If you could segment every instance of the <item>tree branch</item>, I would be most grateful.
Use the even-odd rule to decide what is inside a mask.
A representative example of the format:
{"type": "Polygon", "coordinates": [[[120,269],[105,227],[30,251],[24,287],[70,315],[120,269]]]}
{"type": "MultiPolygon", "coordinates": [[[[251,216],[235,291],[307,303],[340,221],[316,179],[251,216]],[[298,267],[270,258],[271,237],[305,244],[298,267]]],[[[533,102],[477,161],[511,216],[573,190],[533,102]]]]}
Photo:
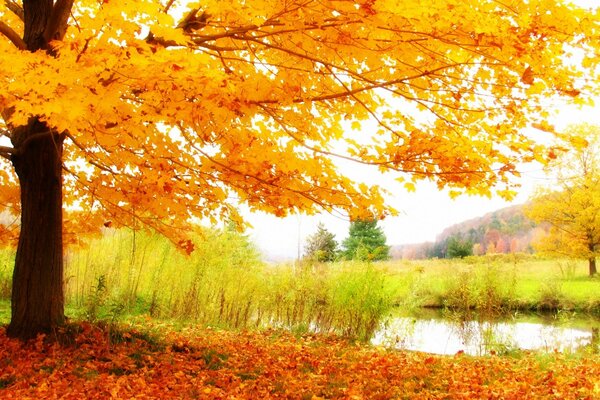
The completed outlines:
{"type": "Polygon", "coordinates": [[[78,142],[71,134],[67,132],[66,137],[70,139],[76,147],[77,147],[87,156],[89,156],[88,162],[93,165],[100,169],[113,175],[117,175],[118,173],[114,171],[108,166],[101,163],[98,158],[94,156],[91,152],[78,142]]]}
{"type": "Polygon", "coordinates": [[[27,46],[23,39],[15,32],[12,28],[2,21],[0,21],[0,32],[10,40],[18,49],[22,50],[26,50],[27,46]]]}
{"type": "Polygon", "coordinates": [[[164,13],[168,13],[169,9],[170,9],[174,2],[174,0],[169,0],[165,7],[164,7],[163,11],[164,13]]]}
{"type": "Polygon", "coordinates": [[[14,153],[14,148],[4,146],[0,146],[0,157],[3,157],[9,160],[11,160],[10,156],[14,153]]]}
{"type": "Polygon", "coordinates": [[[9,148],[11,154],[22,154],[25,150],[25,149],[30,143],[45,137],[50,137],[55,133],[51,130],[45,130],[47,131],[38,132],[28,136],[23,140],[16,142],[16,146],[13,148],[9,148]]]}
{"type": "Polygon", "coordinates": [[[24,19],[24,11],[22,7],[17,3],[13,0],[5,0],[5,4],[7,8],[23,21],[24,19]]]}
{"type": "Polygon", "coordinates": [[[57,0],[54,6],[50,20],[47,25],[44,34],[46,41],[49,42],[52,40],[62,40],[66,32],[68,25],[68,19],[70,15],[74,0],[57,0]]]}

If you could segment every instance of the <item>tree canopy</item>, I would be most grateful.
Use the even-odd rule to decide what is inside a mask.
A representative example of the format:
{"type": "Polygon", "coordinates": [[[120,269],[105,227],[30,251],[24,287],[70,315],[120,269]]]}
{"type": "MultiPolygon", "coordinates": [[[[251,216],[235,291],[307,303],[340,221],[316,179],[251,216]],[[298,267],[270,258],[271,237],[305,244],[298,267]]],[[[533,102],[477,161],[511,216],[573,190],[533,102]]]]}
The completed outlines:
{"type": "MultiPolygon", "coordinates": [[[[511,197],[518,163],[534,160],[544,161],[554,153],[522,129],[529,127],[552,131],[547,122],[547,99],[553,96],[584,105],[598,90],[599,11],[581,9],[568,2],[546,0],[340,1],[286,0],[235,1],[139,0],[1,0],[0,5],[0,164],[0,206],[21,219],[13,280],[11,336],[27,337],[64,323],[62,245],[76,240],[75,234],[98,231],[104,226],[147,227],[164,234],[190,253],[194,247],[186,234],[190,220],[241,220],[236,208],[242,204],[283,217],[289,213],[343,210],[353,219],[390,214],[382,188],[352,181],[339,170],[339,160],[349,160],[393,173],[412,191],[416,180],[431,179],[452,191],[511,197]],[[362,130],[364,121],[375,122],[378,127],[368,133],[362,130]]],[[[18,229],[2,229],[3,241],[18,229]]]]}
{"type": "MultiPolygon", "coordinates": [[[[283,217],[290,212],[340,208],[355,214],[360,209],[379,214],[388,213],[379,188],[355,184],[336,169],[334,158],[349,158],[392,172],[407,180],[434,178],[439,186],[485,194],[491,193],[495,184],[504,195],[518,162],[545,157],[546,151],[520,131],[522,127],[543,125],[546,115],[541,98],[560,95],[585,103],[595,77],[583,78],[597,66],[598,14],[556,1],[470,1],[448,0],[434,2],[360,0],[331,2],[264,0],[251,3],[207,0],[203,2],[138,0],[134,1],[22,1],[0,1],[0,106],[4,120],[1,132],[13,142],[0,148],[6,162],[29,143],[18,139],[14,129],[35,116],[57,134],[66,135],[64,152],[66,231],[96,230],[103,225],[146,225],[179,240],[189,218],[239,218],[234,206],[239,202],[283,217]],[[46,28],[34,49],[28,49],[27,12],[42,6],[48,10],[46,28]],[[380,124],[367,144],[359,122],[373,118],[380,124]],[[581,68],[565,61],[574,54],[581,58],[581,68]]],[[[20,213],[18,182],[7,162],[0,172],[0,204],[20,213]]]]}
{"type": "Polygon", "coordinates": [[[546,188],[541,188],[532,200],[527,212],[530,218],[548,224],[550,228],[548,234],[542,237],[536,245],[536,249],[548,253],[589,260],[589,275],[597,274],[596,259],[600,254],[600,127],[588,124],[578,124],[569,127],[569,133],[586,141],[586,145],[582,148],[561,154],[548,168],[556,180],[554,187],[546,188]]]}

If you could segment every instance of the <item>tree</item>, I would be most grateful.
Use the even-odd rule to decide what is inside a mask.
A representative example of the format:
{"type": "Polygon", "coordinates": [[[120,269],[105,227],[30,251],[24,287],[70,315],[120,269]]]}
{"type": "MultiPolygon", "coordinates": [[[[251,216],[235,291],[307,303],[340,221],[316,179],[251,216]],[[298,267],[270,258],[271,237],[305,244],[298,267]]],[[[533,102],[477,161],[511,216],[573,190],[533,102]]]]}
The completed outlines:
{"type": "Polygon", "coordinates": [[[335,235],[327,230],[323,224],[319,223],[317,228],[317,232],[307,238],[307,244],[305,250],[305,256],[306,258],[320,262],[330,262],[335,260],[337,251],[337,243],[335,240],[335,235]]]}
{"type": "Polygon", "coordinates": [[[471,240],[465,239],[460,235],[454,235],[449,237],[447,243],[447,251],[446,253],[448,258],[462,258],[473,255],[473,243],[471,240]]]}
{"type": "Polygon", "coordinates": [[[502,237],[500,237],[496,243],[496,249],[497,253],[504,254],[509,252],[509,248],[506,240],[502,237]]]}
{"type": "Polygon", "coordinates": [[[577,258],[587,259],[589,264],[589,276],[597,274],[596,257],[600,256],[600,127],[588,124],[579,124],[568,127],[567,134],[583,139],[586,145],[577,150],[561,154],[547,168],[556,175],[556,189],[540,189],[527,209],[528,216],[538,222],[543,222],[549,224],[549,232],[534,244],[537,250],[548,253],[577,258]]]}
{"type": "Polygon", "coordinates": [[[376,261],[390,259],[389,253],[390,247],[386,245],[386,237],[383,231],[377,224],[377,220],[372,219],[366,220],[356,220],[351,223],[349,229],[349,235],[342,243],[344,258],[350,260],[354,259],[376,261]]]}
{"type": "Polygon", "coordinates": [[[188,252],[194,248],[186,234],[191,219],[241,219],[234,209],[241,203],[282,217],[291,212],[346,210],[351,218],[391,214],[378,187],[356,183],[338,171],[336,160],[349,160],[399,174],[409,190],[418,179],[431,179],[456,192],[511,195],[518,162],[546,158],[548,151],[520,129],[532,126],[548,130],[543,98],[559,95],[582,103],[595,92],[597,29],[594,12],[547,0],[513,1],[510,5],[490,0],[479,1],[476,8],[468,2],[453,0],[425,3],[362,0],[333,2],[285,0],[237,1],[132,0],[127,2],[87,0],[2,0],[0,6],[0,110],[2,116],[0,154],[0,204],[21,219],[13,279],[12,314],[7,334],[23,338],[54,329],[64,322],[62,248],[81,234],[98,231],[103,225],[145,227],[164,234],[188,252]],[[357,138],[363,120],[376,121],[378,128],[357,138]],[[576,53],[581,67],[562,61],[576,53]]]}
{"type": "Polygon", "coordinates": [[[484,255],[484,253],[483,246],[479,243],[475,243],[472,248],[472,251],[473,255],[478,256],[484,255]]]}
{"type": "Polygon", "coordinates": [[[495,243],[493,242],[489,242],[486,247],[486,253],[487,255],[491,255],[498,254],[495,243]]]}

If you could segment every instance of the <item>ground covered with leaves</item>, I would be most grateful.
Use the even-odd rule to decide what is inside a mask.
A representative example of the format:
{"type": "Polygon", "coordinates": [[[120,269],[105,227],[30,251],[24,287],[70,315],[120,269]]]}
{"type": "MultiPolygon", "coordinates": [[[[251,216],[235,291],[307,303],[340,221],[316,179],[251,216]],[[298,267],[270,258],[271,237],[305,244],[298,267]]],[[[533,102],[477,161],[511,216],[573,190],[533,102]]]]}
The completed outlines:
{"type": "Polygon", "coordinates": [[[46,336],[26,343],[7,338],[4,329],[0,327],[0,399],[111,399],[243,399],[274,398],[307,399],[336,398],[361,399],[589,399],[600,398],[600,355],[585,356],[545,355],[523,353],[510,357],[502,356],[472,357],[461,354],[453,356],[436,356],[420,353],[387,350],[349,342],[336,337],[313,335],[299,337],[281,331],[253,332],[237,332],[191,329],[175,332],[171,330],[122,329],[85,323],[70,327],[68,332],[61,332],[62,345],[46,336]]]}

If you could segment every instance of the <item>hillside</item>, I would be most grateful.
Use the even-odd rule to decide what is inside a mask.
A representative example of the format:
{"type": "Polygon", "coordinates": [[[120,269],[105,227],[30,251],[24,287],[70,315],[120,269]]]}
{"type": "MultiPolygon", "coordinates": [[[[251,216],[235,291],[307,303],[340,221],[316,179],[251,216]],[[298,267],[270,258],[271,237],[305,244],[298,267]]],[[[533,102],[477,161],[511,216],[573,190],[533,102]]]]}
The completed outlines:
{"type": "Polygon", "coordinates": [[[523,211],[525,205],[515,205],[488,213],[480,217],[471,219],[448,227],[438,235],[435,242],[430,242],[396,246],[392,247],[391,253],[393,258],[398,259],[446,258],[467,255],[471,253],[477,255],[495,253],[531,252],[531,242],[542,230],[526,217],[523,211]]]}

